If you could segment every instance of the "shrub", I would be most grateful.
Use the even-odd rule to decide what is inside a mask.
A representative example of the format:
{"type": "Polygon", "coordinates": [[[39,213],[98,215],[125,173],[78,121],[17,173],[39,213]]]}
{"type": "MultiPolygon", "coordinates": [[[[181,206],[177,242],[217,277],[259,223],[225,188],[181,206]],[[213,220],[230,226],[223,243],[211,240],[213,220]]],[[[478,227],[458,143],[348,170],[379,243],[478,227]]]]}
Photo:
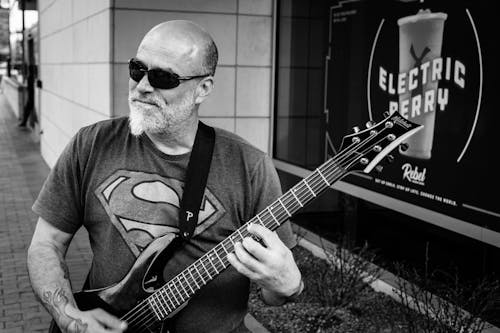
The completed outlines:
{"type": "Polygon", "coordinates": [[[443,272],[437,271],[421,274],[415,269],[399,264],[397,268],[397,287],[394,291],[401,301],[405,309],[403,314],[407,323],[409,332],[442,333],[480,333],[488,326],[487,322],[494,313],[498,311],[500,303],[500,284],[498,280],[490,277],[483,278],[475,282],[467,283],[461,281],[457,273],[453,276],[443,272]]]}

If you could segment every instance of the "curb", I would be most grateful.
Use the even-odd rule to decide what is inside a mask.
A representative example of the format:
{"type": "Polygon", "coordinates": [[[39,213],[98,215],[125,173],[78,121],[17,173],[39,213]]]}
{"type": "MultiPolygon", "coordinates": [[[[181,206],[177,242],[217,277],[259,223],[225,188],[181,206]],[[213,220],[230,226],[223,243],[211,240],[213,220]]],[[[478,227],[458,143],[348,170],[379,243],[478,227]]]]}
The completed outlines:
{"type": "Polygon", "coordinates": [[[247,313],[247,314],[244,319],[244,323],[247,328],[248,329],[253,333],[270,333],[263,325],[254,318],[251,314],[247,313]]]}

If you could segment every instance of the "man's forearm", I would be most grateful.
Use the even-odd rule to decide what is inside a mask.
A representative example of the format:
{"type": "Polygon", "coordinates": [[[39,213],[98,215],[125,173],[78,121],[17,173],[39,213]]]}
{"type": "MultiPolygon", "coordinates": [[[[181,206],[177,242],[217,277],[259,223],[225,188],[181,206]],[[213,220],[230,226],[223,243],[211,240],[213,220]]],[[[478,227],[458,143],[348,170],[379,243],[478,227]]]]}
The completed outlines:
{"type": "Polygon", "coordinates": [[[36,296],[38,297],[45,308],[47,309],[63,332],[86,332],[86,326],[81,320],[73,318],[66,313],[66,308],[68,305],[76,308],[76,303],[73,297],[70,284],[68,268],[64,260],[64,254],[56,248],[47,244],[33,244],[28,251],[28,269],[32,287],[36,296]]]}

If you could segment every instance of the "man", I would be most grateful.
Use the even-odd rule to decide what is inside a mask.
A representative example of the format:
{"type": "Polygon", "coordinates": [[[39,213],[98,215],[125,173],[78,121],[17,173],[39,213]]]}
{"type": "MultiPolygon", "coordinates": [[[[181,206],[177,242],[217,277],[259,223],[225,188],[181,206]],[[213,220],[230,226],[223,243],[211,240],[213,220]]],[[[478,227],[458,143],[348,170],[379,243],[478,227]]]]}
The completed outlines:
{"type": "MultiPolygon", "coordinates": [[[[124,332],[128,324],[101,310],[80,311],[73,297],[64,256],[73,235],[82,224],[88,230],[94,257],[86,286],[91,289],[120,285],[120,281],[131,274],[137,262],[149,251],[148,246],[178,231],[177,216],[187,165],[198,127],[198,107],[210,94],[214,85],[214,74],[217,61],[217,49],[209,34],[190,21],[169,21],[156,26],[146,34],[129,66],[129,117],[108,120],[83,128],[71,141],[52,170],[33,208],[40,217],[28,253],[28,266],[33,290],[64,332],[124,332]],[[182,78],[177,80],[172,73],[182,78]]],[[[246,312],[250,279],[259,284],[264,302],[275,305],[283,304],[292,295],[300,293],[303,287],[300,272],[287,245],[294,245],[288,221],[277,230],[281,237],[260,225],[251,225],[248,231],[262,240],[261,244],[249,236],[235,244],[235,251],[226,257],[232,265],[199,291],[180,312],[169,321],[169,329],[174,332],[228,332],[245,331],[242,320],[246,312]]],[[[276,199],[280,192],[279,181],[269,157],[235,135],[216,128],[215,145],[204,198],[194,236],[170,258],[165,267],[165,274],[173,276],[208,251],[276,199]]]]}

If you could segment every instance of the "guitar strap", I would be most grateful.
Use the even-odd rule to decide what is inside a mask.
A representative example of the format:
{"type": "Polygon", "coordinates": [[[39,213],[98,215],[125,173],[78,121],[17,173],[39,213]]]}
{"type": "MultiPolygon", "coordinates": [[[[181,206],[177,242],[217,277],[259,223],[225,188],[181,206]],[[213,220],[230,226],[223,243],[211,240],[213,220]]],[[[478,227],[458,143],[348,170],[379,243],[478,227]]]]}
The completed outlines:
{"type": "MultiPolygon", "coordinates": [[[[193,236],[198,220],[199,211],[204,194],[209,171],[211,163],[215,140],[215,130],[211,127],[206,125],[200,121],[198,124],[198,128],[187,169],[183,194],[180,205],[179,216],[180,242],[176,237],[168,247],[173,252],[182,245],[182,241],[186,242],[193,236]]],[[[170,325],[169,321],[164,321],[161,326],[160,333],[169,333],[170,325]]]]}
{"type": "MultiPolygon", "coordinates": [[[[175,238],[169,248],[174,249],[178,248],[182,242],[190,239],[194,233],[198,220],[199,211],[204,194],[212,157],[215,141],[215,129],[199,121],[194,143],[187,169],[183,194],[180,205],[179,216],[180,241],[175,241],[179,238],[175,238]]],[[[83,287],[83,291],[89,289],[89,277],[88,274],[83,287]]]]}
{"type": "Polygon", "coordinates": [[[211,127],[206,125],[200,121],[198,127],[185,178],[186,179],[182,198],[180,205],[179,216],[179,221],[180,237],[185,241],[189,240],[193,235],[198,221],[199,212],[204,194],[211,163],[215,140],[215,130],[211,127]]]}

